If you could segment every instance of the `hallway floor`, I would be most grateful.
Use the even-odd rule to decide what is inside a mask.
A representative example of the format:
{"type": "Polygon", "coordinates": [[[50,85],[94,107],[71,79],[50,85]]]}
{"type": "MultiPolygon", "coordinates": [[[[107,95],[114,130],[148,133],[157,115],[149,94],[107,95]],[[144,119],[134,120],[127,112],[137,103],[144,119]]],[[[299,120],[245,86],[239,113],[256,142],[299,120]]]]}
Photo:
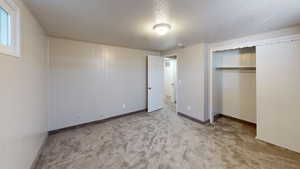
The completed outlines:
{"type": "Polygon", "coordinates": [[[140,113],[105,122],[63,131],[49,136],[48,141],[39,161],[36,169],[300,169],[300,154],[289,151],[282,148],[259,141],[255,139],[255,128],[251,126],[225,118],[219,118],[215,126],[207,125],[203,125],[177,115],[173,110],[172,112],[169,105],[163,110],[151,113],[140,113]]]}

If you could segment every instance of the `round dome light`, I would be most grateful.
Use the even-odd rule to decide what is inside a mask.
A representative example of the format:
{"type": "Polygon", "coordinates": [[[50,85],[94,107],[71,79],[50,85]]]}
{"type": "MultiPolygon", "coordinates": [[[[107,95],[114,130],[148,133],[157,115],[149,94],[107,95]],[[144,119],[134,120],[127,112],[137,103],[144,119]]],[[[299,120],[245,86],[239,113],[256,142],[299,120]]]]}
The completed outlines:
{"type": "Polygon", "coordinates": [[[153,28],[156,32],[157,34],[162,36],[163,35],[167,34],[171,29],[171,25],[170,25],[166,23],[159,23],[161,24],[157,24],[153,26],[153,28]]]}

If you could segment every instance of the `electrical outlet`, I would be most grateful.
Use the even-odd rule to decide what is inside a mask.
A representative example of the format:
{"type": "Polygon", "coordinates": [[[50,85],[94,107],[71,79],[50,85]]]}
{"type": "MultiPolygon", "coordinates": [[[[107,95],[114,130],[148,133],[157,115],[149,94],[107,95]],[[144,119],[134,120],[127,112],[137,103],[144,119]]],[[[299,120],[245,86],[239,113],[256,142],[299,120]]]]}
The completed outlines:
{"type": "Polygon", "coordinates": [[[191,106],[187,106],[187,110],[190,111],[191,110],[191,106]]]}
{"type": "Polygon", "coordinates": [[[124,110],[126,108],[126,104],[123,104],[122,107],[124,110]]]}

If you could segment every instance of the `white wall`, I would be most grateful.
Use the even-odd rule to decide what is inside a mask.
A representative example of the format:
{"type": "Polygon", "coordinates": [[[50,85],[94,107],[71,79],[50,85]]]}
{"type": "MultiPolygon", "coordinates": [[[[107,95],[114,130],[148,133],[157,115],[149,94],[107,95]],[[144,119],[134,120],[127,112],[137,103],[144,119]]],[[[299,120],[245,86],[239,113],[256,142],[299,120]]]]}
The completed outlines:
{"type": "MultiPolygon", "coordinates": [[[[220,113],[229,116],[254,123],[256,123],[256,70],[236,70],[216,69],[214,73],[215,77],[214,86],[215,95],[214,96],[214,103],[215,114],[220,113]]],[[[218,52],[215,52],[214,55],[215,66],[256,66],[256,61],[255,48],[244,48],[242,49],[230,50],[218,52]]]]}
{"type": "Polygon", "coordinates": [[[17,58],[12,56],[0,55],[0,134],[0,169],[29,169],[47,135],[47,38],[42,28],[20,0],[15,0],[21,11],[21,58],[17,58]]]}
{"type": "Polygon", "coordinates": [[[300,129],[299,127],[300,111],[300,41],[262,46],[257,47],[257,93],[258,97],[257,108],[258,113],[257,138],[298,152],[300,152],[300,129]]]}
{"type": "Polygon", "coordinates": [[[165,55],[172,54],[176,54],[177,58],[177,64],[178,86],[178,90],[177,111],[187,115],[199,120],[204,121],[208,120],[207,113],[207,103],[206,94],[207,90],[206,77],[207,49],[205,44],[201,43],[196,45],[178,49],[176,50],[168,51],[161,54],[165,55]]]}
{"type": "Polygon", "coordinates": [[[50,101],[49,124],[49,130],[53,130],[89,122],[107,118],[135,111],[146,109],[146,87],[147,77],[146,66],[148,54],[159,55],[159,53],[140,50],[109,46],[98,44],[76,41],[54,38],[50,38],[50,101]],[[123,109],[123,104],[127,105],[123,109]]]}

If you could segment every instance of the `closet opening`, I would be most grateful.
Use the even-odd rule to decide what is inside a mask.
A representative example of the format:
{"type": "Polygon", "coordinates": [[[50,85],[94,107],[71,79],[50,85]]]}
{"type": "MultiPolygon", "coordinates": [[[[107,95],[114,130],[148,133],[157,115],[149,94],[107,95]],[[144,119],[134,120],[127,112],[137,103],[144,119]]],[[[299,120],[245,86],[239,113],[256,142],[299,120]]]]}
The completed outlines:
{"type": "Polygon", "coordinates": [[[237,120],[247,122],[252,124],[256,124],[256,47],[248,47],[244,48],[220,51],[213,52],[213,61],[212,66],[213,83],[211,87],[213,88],[213,95],[212,106],[215,117],[225,116],[237,120]]]}

